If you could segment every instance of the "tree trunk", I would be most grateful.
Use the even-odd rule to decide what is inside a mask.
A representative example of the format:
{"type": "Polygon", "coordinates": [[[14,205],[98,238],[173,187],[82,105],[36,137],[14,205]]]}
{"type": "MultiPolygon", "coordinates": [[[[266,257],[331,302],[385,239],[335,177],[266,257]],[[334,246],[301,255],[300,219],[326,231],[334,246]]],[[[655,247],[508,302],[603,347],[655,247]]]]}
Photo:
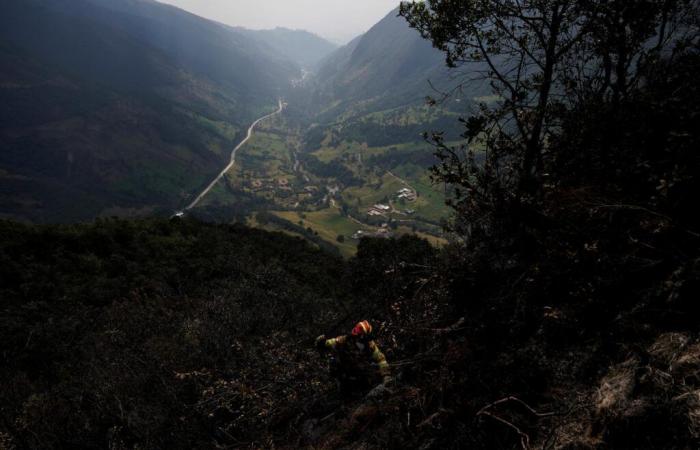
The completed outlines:
{"type": "Polygon", "coordinates": [[[546,49],[542,83],[539,94],[539,98],[536,110],[535,120],[530,135],[527,139],[525,149],[520,184],[521,189],[528,193],[534,193],[539,187],[539,179],[542,163],[542,136],[553,79],[554,70],[556,63],[556,54],[561,22],[561,8],[558,3],[553,6],[552,11],[550,33],[546,49]]]}

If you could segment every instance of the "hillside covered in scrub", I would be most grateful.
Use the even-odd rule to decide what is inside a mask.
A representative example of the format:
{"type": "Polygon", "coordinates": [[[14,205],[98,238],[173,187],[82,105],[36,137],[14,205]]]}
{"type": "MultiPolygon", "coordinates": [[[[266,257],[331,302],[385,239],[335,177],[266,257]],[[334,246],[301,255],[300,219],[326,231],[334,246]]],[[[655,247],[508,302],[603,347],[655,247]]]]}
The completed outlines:
{"type": "MultiPolygon", "coordinates": [[[[548,240],[543,257],[496,270],[453,247],[439,252],[417,238],[362,240],[356,257],[348,261],[314,248],[302,239],[243,227],[177,220],[105,220],[86,225],[36,226],[0,222],[1,369],[2,397],[0,436],[3,448],[457,448],[509,448],[542,446],[549,448],[690,448],[698,443],[700,349],[696,319],[697,264],[663,259],[668,270],[645,269],[627,255],[646,250],[630,242],[619,248],[614,236],[596,241],[598,248],[553,245],[561,235],[548,240]],[[382,399],[342,399],[312,341],[319,333],[345,334],[360,317],[371,321],[392,369],[396,384],[382,399]]],[[[625,218],[613,212],[600,225],[625,218]]]]}

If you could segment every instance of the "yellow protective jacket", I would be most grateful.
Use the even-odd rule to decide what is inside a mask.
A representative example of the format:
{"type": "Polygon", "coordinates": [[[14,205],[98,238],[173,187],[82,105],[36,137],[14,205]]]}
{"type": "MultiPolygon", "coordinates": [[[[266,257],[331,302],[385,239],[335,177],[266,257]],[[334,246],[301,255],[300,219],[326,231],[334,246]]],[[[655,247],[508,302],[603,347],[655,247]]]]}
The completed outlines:
{"type": "MultiPolygon", "coordinates": [[[[360,373],[367,372],[363,368],[368,362],[372,362],[376,365],[375,370],[381,377],[385,379],[390,376],[390,368],[385,356],[379,348],[374,339],[366,343],[348,338],[347,335],[325,340],[325,348],[333,352],[338,356],[340,365],[343,369],[350,372],[360,373]]],[[[371,374],[365,373],[366,376],[371,374]]]]}

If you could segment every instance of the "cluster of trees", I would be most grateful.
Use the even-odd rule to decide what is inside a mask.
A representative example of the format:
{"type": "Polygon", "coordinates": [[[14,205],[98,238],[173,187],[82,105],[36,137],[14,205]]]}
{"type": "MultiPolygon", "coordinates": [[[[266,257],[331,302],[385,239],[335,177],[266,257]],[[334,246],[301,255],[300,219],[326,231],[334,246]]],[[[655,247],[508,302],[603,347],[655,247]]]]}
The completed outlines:
{"type": "MultiPolygon", "coordinates": [[[[189,212],[200,220],[211,222],[230,223],[238,223],[242,224],[246,223],[249,216],[260,209],[274,209],[276,206],[274,202],[264,197],[257,196],[253,193],[235,189],[226,183],[226,188],[229,202],[225,204],[211,203],[195,209],[189,212]]],[[[170,211],[164,211],[164,215],[170,214],[170,211]]]]}
{"type": "Polygon", "coordinates": [[[325,127],[319,126],[315,126],[308,129],[304,135],[304,147],[311,151],[321,148],[322,143],[326,138],[327,130],[325,127]]]}
{"type": "Polygon", "coordinates": [[[390,147],[385,153],[373,155],[364,160],[365,164],[370,167],[378,167],[385,170],[390,170],[407,163],[413,164],[426,170],[436,164],[436,159],[435,155],[423,148],[409,151],[401,151],[396,147],[390,147]]]}
{"type": "Polygon", "coordinates": [[[547,194],[555,188],[592,186],[603,195],[626,187],[635,194],[635,205],[642,201],[662,213],[668,208],[684,209],[687,189],[694,189],[689,171],[696,168],[697,159],[690,150],[696,142],[688,109],[697,91],[689,75],[697,63],[698,29],[697,3],[689,0],[591,1],[582,2],[568,1],[521,2],[506,0],[494,2],[480,1],[454,2],[446,1],[404,2],[400,13],[427,38],[446,53],[448,65],[478,72],[490,82],[494,95],[502,100],[494,105],[481,105],[481,113],[464,120],[466,144],[458,149],[446,146],[442,134],[431,135],[442,163],[435,168],[435,178],[458,187],[454,201],[463,234],[470,235],[506,225],[519,226],[541,208],[547,194]],[[477,161],[473,144],[482,143],[485,162],[477,161]],[[659,191],[678,200],[664,201],[659,191]],[[496,214],[507,212],[512,220],[496,214]]]}
{"type": "Polygon", "coordinates": [[[434,179],[455,188],[450,203],[455,213],[450,227],[461,242],[450,258],[449,300],[466,318],[470,348],[461,353],[472,367],[459,372],[468,380],[485,380],[481,388],[461,386],[456,378],[444,377],[454,395],[469,399],[468,416],[484,419],[477,431],[464,421],[453,430],[483,447],[540,445],[546,448],[565,445],[588,447],[684,448],[698,445],[697,403],[686,400],[697,395],[700,360],[693,356],[700,336],[697,322],[687,319],[697,315],[700,290],[700,222],[693,212],[693,202],[700,192],[700,123],[697,73],[700,68],[700,5],[694,0],[585,1],[433,0],[402,3],[401,15],[446,55],[448,65],[488,81],[498,102],[481,105],[479,113],[463,119],[465,145],[449,146],[439,132],[426,136],[441,161],[433,169],[434,179]],[[589,425],[589,433],[576,433],[570,426],[577,421],[589,425]],[[536,414],[541,407],[553,412],[554,423],[536,414]],[[480,409],[473,400],[490,391],[490,401],[482,396],[480,409]],[[678,357],[689,363],[681,370],[678,357]],[[519,400],[535,406],[528,411],[519,400]],[[562,394],[558,389],[580,392],[562,394]]]}
{"type": "Polygon", "coordinates": [[[324,178],[334,178],[345,186],[359,185],[363,182],[354,176],[353,172],[345,166],[342,162],[335,159],[328,162],[324,162],[320,160],[312,154],[303,154],[298,156],[305,168],[312,173],[324,178]]]}
{"type": "MultiPolygon", "coordinates": [[[[438,119],[425,123],[416,122],[410,125],[402,125],[386,124],[370,120],[363,120],[353,121],[344,125],[338,133],[339,139],[342,140],[366,143],[370,146],[375,147],[380,147],[400,143],[420,141],[423,133],[426,129],[431,130],[441,130],[446,131],[455,129],[455,124],[454,120],[451,116],[445,115],[438,119]]],[[[454,139],[458,137],[457,133],[452,132],[447,135],[447,139],[454,139]]]]}

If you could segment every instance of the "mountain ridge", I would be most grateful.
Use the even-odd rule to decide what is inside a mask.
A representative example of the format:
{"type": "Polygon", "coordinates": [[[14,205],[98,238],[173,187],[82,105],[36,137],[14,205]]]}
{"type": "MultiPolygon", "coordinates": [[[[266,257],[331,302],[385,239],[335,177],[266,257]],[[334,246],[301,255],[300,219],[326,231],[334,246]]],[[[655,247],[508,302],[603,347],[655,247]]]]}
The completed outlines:
{"type": "Polygon", "coordinates": [[[277,27],[270,29],[257,30],[240,27],[233,27],[239,32],[268,46],[281,55],[300,65],[303,69],[312,69],[324,58],[338,48],[337,45],[314,33],[301,29],[292,29],[284,27],[277,27]]]}
{"type": "Polygon", "coordinates": [[[367,31],[325,59],[317,74],[320,101],[328,103],[339,100],[343,104],[365,102],[369,103],[367,110],[386,109],[405,105],[419,103],[426,97],[415,92],[429,91],[428,79],[432,79],[435,84],[440,85],[447,83],[447,71],[442,53],[425,40],[400,17],[396,8],[367,31]]]}

